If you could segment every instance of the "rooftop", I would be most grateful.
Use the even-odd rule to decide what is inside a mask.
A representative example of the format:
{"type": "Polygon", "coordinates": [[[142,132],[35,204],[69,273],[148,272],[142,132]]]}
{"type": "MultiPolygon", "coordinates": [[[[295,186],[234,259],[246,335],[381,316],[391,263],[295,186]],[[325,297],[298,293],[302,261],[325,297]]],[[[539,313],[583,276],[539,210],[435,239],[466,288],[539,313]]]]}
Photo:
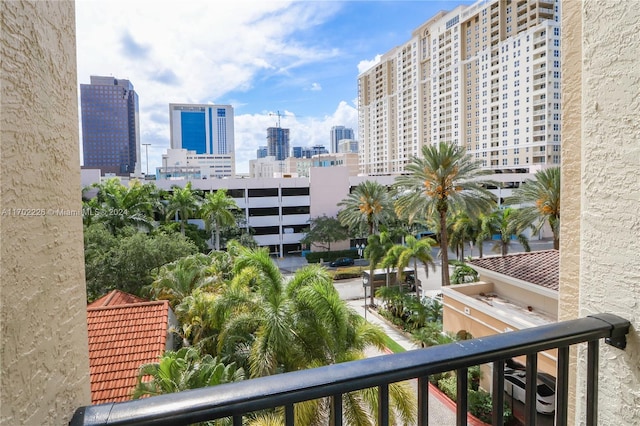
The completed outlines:
{"type": "Polygon", "coordinates": [[[147,301],[135,296],[115,290],[87,306],[91,394],[92,404],[130,400],[132,391],[135,386],[139,367],[143,364],[157,361],[159,356],[166,350],[169,315],[170,310],[168,301],[147,301]]]}
{"type": "Polygon", "coordinates": [[[514,278],[544,287],[553,290],[558,291],[559,287],[559,251],[554,249],[524,253],[520,253],[503,256],[496,256],[473,259],[469,261],[470,265],[489,270],[514,278]]]}

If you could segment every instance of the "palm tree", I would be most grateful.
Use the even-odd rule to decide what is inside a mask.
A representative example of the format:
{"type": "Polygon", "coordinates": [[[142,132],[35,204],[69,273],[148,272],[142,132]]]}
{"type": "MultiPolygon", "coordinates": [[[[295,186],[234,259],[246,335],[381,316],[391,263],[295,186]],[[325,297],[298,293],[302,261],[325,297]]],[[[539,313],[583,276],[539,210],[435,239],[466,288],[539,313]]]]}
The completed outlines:
{"type": "Polygon", "coordinates": [[[491,215],[490,224],[489,226],[499,235],[500,239],[495,242],[493,249],[494,252],[499,252],[502,256],[506,256],[513,237],[513,235],[528,253],[530,249],[527,236],[523,233],[524,229],[522,228],[523,224],[517,220],[517,210],[510,208],[505,208],[496,211],[491,215]]]}
{"type": "Polygon", "coordinates": [[[552,167],[535,172],[535,180],[526,180],[520,187],[513,190],[512,195],[505,200],[505,203],[511,205],[519,205],[516,219],[522,227],[532,226],[536,235],[547,221],[553,233],[554,245],[554,249],[559,250],[560,208],[560,167],[552,167]]]}
{"type": "Polygon", "coordinates": [[[200,202],[199,198],[192,189],[191,182],[188,182],[183,189],[178,186],[174,186],[172,194],[169,198],[166,210],[168,218],[177,214],[181,223],[181,233],[185,236],[185,227],[188,219],[194,216],[198,209],[199,203],[200,202]]]}
{"type": "Polygon", "coordinates": [[[154,195],[154,186],[147,184],[143,184],[137,180],[133,180],[128,187],[124,185],[116,178],[111,178],[102,183],[93,185],[82,192],[86,195],[93,187],[98,189],[97,195],[91,199],[83,202],[86,209],[85,224],[96,222],[101,223],[114,235],[126,227],[130,226],[139,229],[151,230],[153,226],[153,209],[158,200],[154,195]]]}
{"type": "MultiPolygon", "coordinates": [[[[392,240],[389,237],[388,233],[382,232],[383,233],[370,235],[367,239],[367,244],[364,251],[364,257],[369,261],[370,297],[370,306],[375,306],[374,300],[375,288],[374,272],[378,263],[382,261],[393,244],[392,240]]],[[[387,285],[388,283],[388,272],[387,274],[387,285]]]]}
{"type": "Polygon", "coordinates": [[[212,233],[212,227],[215,232],[215,244],[214,246],[216,251],[220,250],[220,228],[223,226],[231,226],[235,224],[235,218],[234,211],[238,211],[239,208],[233,198],[229,197],[224,189],[220,189],[215,192],[208,193],[205,197],[200,209],[200,214],[205,223],[206,232],[212,233]]]}
{"type": "Polygon", "coordinates": [[[477,238],[477,234],[479,233],[478,225],[478,221],[471,217],[465,212],[460,212],[451,217],[450,224],[450,237],[449,246],[458,253],[458,260],[464,260],[465,244],[468,242],[475,242],[477,238]]]}
{"type": "Polygon", "coordinates": [[[242,369],[237,369],[234,364],[225,365],[209,354],[201,355],[198,349],[194,347],[184,347],[177,351],[167,351],[162,355],[157,363],[151,363],[142,365],[139,370],[136,387],[133,393],[133,398],[137,399],[146,396],[152,396],[211,386],[244,380],[244,373],[242,369]]]}
{"type": "Polygon", "coordinates": [[[171,307],[175,309],[179,304],[197,288],[202,287],[206,288],[214,283],[207,269],[213,261],[211,257],[202,253],[198,253],[177,260],[161,267],[156,278],[151,285],[151,293],[155,298],[169,300],[171,307]]]}
{"type": "Polygon", "coordinates": [[[389,192],[387,187],[375,181],[364,181],[357,186],[346,198],[338,203],[338,206],[343,208],[338,214],[339,221],[345,226],[352,230],[357,229],[360,224],[365,223],[368,230],[368,236],[376,233],[380,224],[388,221],[393,215],[393,210],[389,192]]]}
{"type": "MultiPolygon", "coordinates": [[[[383,332],[379,327],[371,324],[351,309],[340,297],[326,269],[319,265],[310,265],[297,271],[289,281],[285,281],[277,266],[266,249],[252,250],[235,244],[234,277],[216,303],[214,316],[225,319],[218,340],[219,355],[223,360],[227,356],[239,358],[243,355],[235,351],[244,351],[247,357],[247,370],[251,378],[354,360],[364,357],[364,349],[369,346],[384,347],[383,332]]],[[[346,417],[359,418],[362,424],[368,424],[375,406],[370,398],[362,393],[354,393],[343,396],[343,408],[346,417]]],[[[328,414],[332,408],[330,400],[324,399],[296,405],[297,424],[317,424],[318,420],[327,421],[328,414]]],[[[406,394],[411,391],[404,385],[400,385],[393,390],[398,399],[393,401],[396,413],[408,421],[416,415],[412,412],[415,399],[406,394]]],[[[277,416],[281,413],[276,411],[268,415],[277,416]]],[[[257,418],[254,423],[260,424],[257,418]]]]}
{"type": "MultiPolygon", "coordinates": [[[[405,238],[405,245],[395,245],[388,251],[387,255],[394,264],[397,269],[397,277],[398,281],[403,282],[403,270],[412,262],[414,271],[416,275],[416,292],[420,284],[417,279],[418,261],[422,263],[425,269],[426,277],[428,277],[430,265],[435,272],[435,264],[431,252],[432,247],[437,243],[432,238],[426,238],[418,239],[411,235],[405,238]]],[[[384,259],[382,263],[386,263],[384,259]]]]}
{"type": "Polygon", "coordinates": [[[394,185],[398,195],[395,205],[397,215],[412,222],[418,219],[424,219],[437,215],[439,221],[440,243],[442,262],[442,285],[449,285],[447,219],[450,211],[466,211],[471,215],[487,210],[489,206],[495,203],[493,194],[486,187],[491,183],[480,178],[488,173],[480,168],[480,162],[467,155],[464,150],[450,143],[442,142],[436,146],[427,145],[422,148],[422,157],[416,157],[405,167],[406,175],[397,176],[394,185]]]}

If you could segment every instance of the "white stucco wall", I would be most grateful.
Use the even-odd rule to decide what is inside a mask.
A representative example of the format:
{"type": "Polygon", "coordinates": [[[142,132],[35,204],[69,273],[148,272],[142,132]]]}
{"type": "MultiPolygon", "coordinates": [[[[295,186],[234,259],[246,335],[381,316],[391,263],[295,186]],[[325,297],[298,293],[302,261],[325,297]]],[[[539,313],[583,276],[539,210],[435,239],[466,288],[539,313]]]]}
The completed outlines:
{"type": "MultiPolygon", "coordinates": [[[[640,39],[638,28],[640,9],[637,2],[622,0],[603,1],[566,2],[563,6],[563,147],[562,192],[561,269],[560,310],[564,320],[575,314],[580,317],[602,312],[614,313],[632,322],[627,348],[623,351],[602,343],[600,349],[598,425],[625,425],[640,424],[640,264],[640,116],[640,39]],[[576,295],[579,301],[577,311],[573,308],[576,295]]],[[[584,424],[586,349],[581,347],[577,354],[576,424],[584,424]]]]}
{"type": "Polygon", "coordinates": [[[73,1],[3,1],[0,6],[1,90],[0,126],[1,130],[0,161],[0,346],[0,425],[66,425],[76,408],[90,403],[86,303],[81,216],[62,216],[61,211],[81,211],[75,40],[75,6],[73,1]]]}

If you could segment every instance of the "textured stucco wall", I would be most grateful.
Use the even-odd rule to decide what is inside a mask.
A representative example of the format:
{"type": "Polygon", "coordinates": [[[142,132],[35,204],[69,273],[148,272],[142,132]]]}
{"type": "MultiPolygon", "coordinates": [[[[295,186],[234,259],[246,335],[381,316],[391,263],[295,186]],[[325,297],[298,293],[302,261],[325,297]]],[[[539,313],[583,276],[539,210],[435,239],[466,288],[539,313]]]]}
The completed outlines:
{"type": "MultiPolygon", "coordinates": [[[[578,1],[563,2],[562,11],[561,35],[562,71],[562,127],[561,202],[560,253],[558,321],[576,319],[579,315],[579,305],[575,302],[579,299],[580,269],[580,213],[581,184],[582,102],[582,31],[581,22],[582,4],[578,1]]],[[[572,347],[570,355],[569,397],[568,418],[570,425],[575,417],[576,380],[577,364],[576,349],[572,347]]]]}
{"type": "Polygon", "coordinates": [[[60,211],[77,212],[81,209],[78,134],[77,87],[75,45],[75,4],[69,1],[49,2],[3,1],[1,5],[1,89],[0,212],[0,276],[1,366],[0,424],[57,425],[66,424],[78,406],[89,404],[89,376],[82,232],[82,218],[78,216],[63,216],[60,211]]]}
{"type": "MultiPolygon", "coordinates": [[[[563,3],[563,49],[565,62],[563,88],[563,191],[563,228],[561,254],[561,266],[567,287],[561,289],[561,308],[565,307],[567,317],[573,316],[570,299],[579,295],[578,316],[583,317],[594,313],[609,312],[630,319],[632,326],[626,350],[622,351],[602,343],[600,349],[599,399],[598,425],[640,424],[640,265],[640,122],[640,62],[639,3],[626,0],[590,1],[563,3]],[[580,200],[570,200],[578,187],[580,200]],[[576,45],[581,27],[581,46],[576,45]],[[571,72],[579,72],[579,64],[583,66],[579,77],[571,72]],[[568,150],[577,150],[565,157],[568,150]]],[[[578,424],[584,423],[586,350],[582,346],[578,353],[578,370],[576,411],[578,424]]]]}

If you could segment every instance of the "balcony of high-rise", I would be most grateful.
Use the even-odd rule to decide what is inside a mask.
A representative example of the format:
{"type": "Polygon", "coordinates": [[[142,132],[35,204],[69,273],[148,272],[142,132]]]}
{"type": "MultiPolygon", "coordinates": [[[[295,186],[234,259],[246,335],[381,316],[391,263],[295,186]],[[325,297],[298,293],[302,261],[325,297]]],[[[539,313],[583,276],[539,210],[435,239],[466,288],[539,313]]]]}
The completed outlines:
{"type": "MultiPolygon", "coordinates": [[[[525,373],[530,379],[537,377],[537,351],[558,348],[555,424],[638,425],[640,344],[637,281],[640,260],[637,234],[638,223],[637,136],[640,131],[636,86],[626,82],[640,79],[637,54],[640,42],[632,37],[624,38],[610,28],[633,28],[640,16],[633,2],[563,2],[563,47],[567,49],[563,69],[563,182],[560,261],[559,323],[518,332],[502,332],[490,337],[357,361],[128,402],[90,405],[82,231],[82,217],[18,215],[24,208],[44,203],[57,208],[80,208],[77,88],[75,57],[75,26],[72,2],[21,2],[4,2],[2,16],[2,143],[0,193],[3,214],[0,220],[2,292],[2,386],[0,424],[126,424],[187,424],[221,418],[243,425],[245,413],[269,409],[282,414],[283,424],[293,424],[298,403],[325,397],[330,424],[349,424],[341,414],[351,391],[370,388],[380,402],[370,424],[389,424],[389,386],[399,380],[412,380],[417,388],[415,424],[428,425],[428,377],[450,368],[458,372],[457,424],[468,424],[466,392],[467,368],[478,363],[493,364],[494,424],[500,424],[500,408],[504,399],[504,361],[517,354],[526,358],[525,373]],[[602,144],[614,136],[616,144],[602,144]],[[55,159],[55,168],[43,167],[55,159]]],[[[528,380],[525,422],[535,424],[535,381],[528,380]]]]}

